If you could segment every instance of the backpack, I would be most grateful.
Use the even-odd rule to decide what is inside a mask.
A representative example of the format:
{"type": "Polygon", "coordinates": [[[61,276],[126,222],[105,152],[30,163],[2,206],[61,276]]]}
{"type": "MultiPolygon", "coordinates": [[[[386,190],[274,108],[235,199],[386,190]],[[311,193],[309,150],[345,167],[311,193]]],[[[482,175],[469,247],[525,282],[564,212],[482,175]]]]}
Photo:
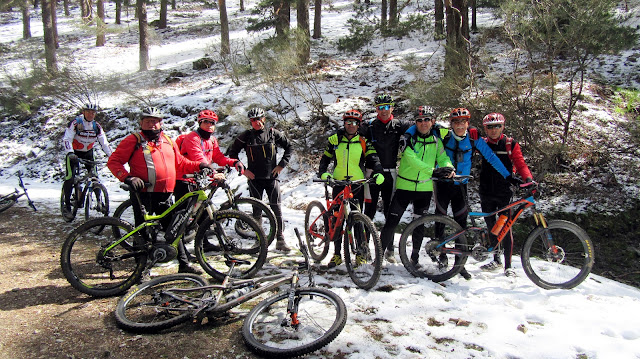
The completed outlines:
{"type": "MultiPolygon", "coordinates": [[[[137,143],[132,152],[132,157],[134,152],[142,147],[142,146],[147,144],[147,142],[145,138],[144,140],[140,134],[140,133],[137,132],[132,134],[137,138],[137,143]]],[[[171,138],[163,132],[162,134],[167,140],[172,147],[174,142],[173,142],[171,138]]]]}
{"type": "MultiPolygon", "coordinates": [[[[84,127],[83,124],[83,118],[79,116],[79,117],[76,118],[76,135],[80,135],[81,131],[80,132],[79,127],[84,127]]],[[[100,129],[98,126],[96,120],[92,121],[94,133],[95,131],[96,135],[99,135],[100,133],[100,129]]]]}

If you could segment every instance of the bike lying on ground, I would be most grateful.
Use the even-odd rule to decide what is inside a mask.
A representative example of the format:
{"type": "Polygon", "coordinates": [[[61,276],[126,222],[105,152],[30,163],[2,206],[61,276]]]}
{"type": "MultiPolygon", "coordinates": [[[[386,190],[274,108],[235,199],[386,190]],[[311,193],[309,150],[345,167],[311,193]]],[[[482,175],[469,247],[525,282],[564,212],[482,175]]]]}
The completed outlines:
{"type": "MultiPolygon", "coordinates": [[[[222,189],[227,196],[227,200],[219,206],[219,210],[234,209],[252,215],[257,223],[261,225],[266,236],[269,245],[273,242],[278,230],[278,222],[273,211],[269,205],[258,199],[250,197],[241,197],[240,194],[235,194],[226,181],[217,183],[210,190],[215,193],[218,189],[222,189]]],[[[113,217],[122,219],[133,224],[133,212],[131,200],[127,199],[120,204],[113,213],[113,217]]],[[[190,221],[186,232],[185,239],[188,242],[193,239],[198,228],[199,221],[190,221]]],[[[236,229],[248,237],[251,233],[250,229],[240,227],[236,229]]],[[[218,169],[218,172],[229,172],[228,168],[218,169]]],[[[118,232],[113,234],[119,238],[121,234],[118,232]]],[[[237,222],[238,226],[244,222],[237,222]]]]}
{"type": "Polygon", "coordinates": [[[315,287],[315,284],[307,250],[296,227],[295,232],[305,261],[289,274],[278,274],[250,279],[238,279],[231,277],[235,267],[245,261],[227,255],[225,260],[230,269],[221,284],[208,284],[204,278],[190,274],[179,274],[163,276],[134,287],[118,301],[115,313],[116,320],[119,327],[136,332],[157,332],[188,321],[201,322],[204,318],[213,319],[225,316],[228,311],[264,293],[280,290],[277,294],[258,303],[246,316],[242,329],[242,335],[248,347],[258,355],[282,358],[304,355],[324,347],[336,338],[345,326],[347,315],[345,304],[339,296],[329,290],[315,287]],[[309,287],[301,287],[299,270],[307,270],[309,281],[309,287]]]}
{"type": "MultiPolygon", "coordinates": [[[[207,216],[198,228],[195,240],[196,257],[204,270],[213,277],[222,280],[226,274],[225,255],[234,255],[243,261],[234,275],[245,278],[253,276],[264,264],[268,252],[264,232],[251,216],[235,210],[216,211],[211,202],[212,190],[208,195],[204,192],[212,183],[211,175],[212,171],[205,169],[193,175],[197,185],[197,190],[186,194],[160,215],[148,215],[143,205],[140,209],[144,217],[144,222],[135,227],[125,221],[112,217],[102,217],[85,222],[69,234],[63,245],[60,259],[63,272],[66,278],[73,287],[82,292],[93,296],[102,297],[122,294],[148,274],[155,264],[168,262],[176,258],[178,245],[185,233],[189,220],[197,220],[206,212],[207,216]],[[164,239],[160,238],[162,229],[161,220],[168,216],[172,217],[171,222],[164,233],[164,239]],[[95,232],[96,227],[118,227],[114,231],[95,232]],[[207,241],[216,248],[205,252],[202,244],[207,241]],[[238,226],[251,231],[251,236],[238,233],[238,226]],[[114,238],[115,232],[124,233],[120,237],[114,238]]],[[[133,195],[139,196],[134,190],[133,195]]]]}
{"type": "Polygon", "coordinates": [[[17,172],[16,175],[19,180],[19,187],[23,188],[21,194],[18,189],[15,189],[14,192],[4,195],[0,195],[0,213],[8,209],[17,203],[18,199],[24,195],[27,199],[28,204],[34,211],[38,211],[37,210],[34,203],[28,195],[26,187],[23,181],[21,172],[17,172]]]}
{"type": "Polygon", "coordinates": [[[352,181],[348,178],[344,180],[326,180],[314,179],[313,182],[323,182],[325,186],[326,207],[319,201],[313,201],[308,204],[305,215],[305,227],[306,241],[312,258],[319,262],[325,258],[329,250],[329,245],[344,235],[343,241],[345,262],[350,277],[357,286],[364,289],[370,289],[376,284],[380,277],[382,266],[382,247],[376,227],[370,219],[362,213],[358,204],[353,198],[352,185],[361,185],[369,181],[364,179],[352,181]],[[343,190],[332,200],[329,192],[329,186],[344,186],[343,190]]]}
{"type": "MultiPolygon", "coordinates": [[[[484,261],[501,246],[491,247],[488,228],[476,226],[477,219],[498,214],[506,217],[496,223],[504,222],[503,227],[491,229],[497,236],[499,244],[509,234],[514,224],[526,208],[533,208],[533,215],[536,225],[526,238],[521,255],[522,266],[528,278],[543,289],[570,289],[582,283],[589,274],[594,263],[594,251],[592,242],[586,232],[576,224],[562,220],[546,220],[542,213],[536,211],[534,195],[538,189],[537,182],[531,182],[519,186],[524,193],[521,198],[492,213],[470,212],[471,226],[463,230],[452,218],[439,215],[429,215],[418,218],[409,224],[402,233],[399,245],[399,252],[403,265],[414,276],[427,278],[437,282],[445,281],[459,273],[469,256],[478,261],[484,261]]],[[[460,181],[471,176],[457,176],[452,180],[460,181]]],[[[446,179],[431,178],[442,181],[446,179]]]]}
{"type": "MultiPolygon", "coordinates": [[[[68,211],[65,202],[65,196],[64,185],[61,192],[60,205],[62,217],[67,222],[71,222],[75,219],[78,209],[84,208],[85,212],[85,220],[107,216],[109,212],[109,199],[106,187],[101,183],[95,170],[96,166],[101,163],[95,161],[87,160],[78,158],[79,164],[92,167],[92,170],[87,172],[84,176],[79,177],[80,165],[74,167],[74,177],[70,201],[70,211],[68,211]]],[[[102,230],[102,228],[95,227],[94,230],[102,230]]]]}

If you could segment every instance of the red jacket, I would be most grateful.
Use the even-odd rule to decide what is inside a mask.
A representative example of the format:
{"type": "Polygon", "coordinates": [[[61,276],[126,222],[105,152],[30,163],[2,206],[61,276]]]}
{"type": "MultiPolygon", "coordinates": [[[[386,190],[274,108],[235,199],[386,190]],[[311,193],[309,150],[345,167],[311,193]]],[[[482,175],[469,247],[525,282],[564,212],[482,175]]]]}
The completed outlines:
{"type": "MultiPolygon", "coordinates": [[[[230,165],[228,166],[233,166],[236,160],[225,157],[218,145],[216,138],[212,136],[209,139],[205,140],[201,138],[197,131],[193,131],[185,136],[180,145],[180,153],[185,157],[190,160],[209,163],[215,163],[221,166],[230,165]]],[[[178,168],[177,171],[177,179],[182,181],[184,174],[192,173],[178,168]]]]}
{"type": "Polygon", "coordinates": [[[122,182],[129,176],[139,177],[146,182],[151,182],[153,186],[144,190],[148,192],[174,192],[177,168],[189,173],[198,172],[200,162],[188,160],[180,154],[177,145],[162,133],[156,142],[147,142],[143,134],[139,133],[143,143],[138,143],[138,138],[134,133],[123,139],[108,160],[107,166],[114,175],[122,182]],[[129,164],[129,171],[123,166],[127,163],[129,164]],[[151,166],[147,166],[147,161],[151,161],[151,166]]]}

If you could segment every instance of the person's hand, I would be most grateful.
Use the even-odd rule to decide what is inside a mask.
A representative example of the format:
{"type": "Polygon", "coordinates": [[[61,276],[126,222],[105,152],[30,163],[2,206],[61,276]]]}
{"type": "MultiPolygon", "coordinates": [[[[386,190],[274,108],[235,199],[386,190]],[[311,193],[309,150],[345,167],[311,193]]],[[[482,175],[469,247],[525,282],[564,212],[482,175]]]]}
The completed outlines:
{"type": "Polygon", "coordinates": [[[223,182],[226,178],[224,173],[215,173],[212,177],[214,181],[218,182],[219,183],[223,182]]]}
{"type": "Polygon", "coordinates": [[[67,157],[71,163],[78,163],[79,161],[79,160],[78,156],[74,153],[68,153],[67,157]]]}
{"type": "Polygon", "coordinates": [[[216,172],[216,168],[213,163],[201,162],[199,165],[200,170],[208,169],[214,172],[214,173],[216,172]]]}
{"type": "Polygon", "coordinates": [[[338,144],[339,143],[337,134],[332,134],[328,139],[329,143],[332,145],[337,146],[338,144]]]}
{"type": "Polygon", "coordinates": [[[515,186],[518,186],[524,183],[520,178],[516,177],[512,176],[514,175],[509,175],[506,179],[509,183],[515,186]]]}
{"type": "Polygon", "coordinates": [[[143,180],[138,177],[130,176],[126,178],[125,177],[124,183],[128,185],[136,191],[139,191],[144,188],[145,184],[143,180]]]}
{"type": "Polygon", "coordinates": [[[239,160],[238,160],[234,163],[234,167],[239,174],[242,175],[243,175],[246,169],[242,162],[239,160]]]}
{"type": "Polygon", "coordinates": [[[324,172],[326,173],[322,173],[320,176],[321,179],[326,181],[327,180],[331,178],[333,178],[333,177],[330,173],[324,172]]]}
{"type": "Polygon", "coordinates": [[[255,176],[252,171],[251,171],[247,169],[245,169],[244,174],[244,176],[248,178],[250,180],[256,179],[255,178],[255,176]]]}
{"type": "Polygon", "coordinates": [[[373,175],[373,177],[375,180],[376,185],[380,185],[385,182],[384,181],[385,179],[383,174],[381,173],[377,173],[373,175]]]}
{"type": "Polygon", "coordinates": [[[436,178],[452,178],[455,174],[453,167],[440,167],[432,171],[432,176],[436,178]]]}
{"type": "Polygon", "coordinates": [[[276,166],[272,171],[271,173],[274,178],[278,177],[279,173],[280,174],[284,168],[281,166],[276,166]]]}
{"type": "Polygon", "coordinates": [[[527,177],[524,182],[526,183],[530,183],[534,181],[533,180],[531,177],[527,177]]]}

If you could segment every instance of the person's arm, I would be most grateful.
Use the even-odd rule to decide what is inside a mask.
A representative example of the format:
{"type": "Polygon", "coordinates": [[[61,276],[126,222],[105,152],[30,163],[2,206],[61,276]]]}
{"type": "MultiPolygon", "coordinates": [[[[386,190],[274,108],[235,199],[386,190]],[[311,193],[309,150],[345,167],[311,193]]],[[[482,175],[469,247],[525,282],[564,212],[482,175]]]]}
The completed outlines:
{"type": "Polygon", "coordinates": [[[507,169],[490,147],[486,143],[482,138],[478,138],[475,142],[475,147],[481,154],[505,179],[511,175],[511,171],[507,169]]]}
{"type": "Polygon", "coordinates": [[[372,169],[374,173],[383,173],[383,168],[380,161],[379,157],[375,149],[370,141],[366,141],[365,163],[365,167],[372,169]]]}
{"type": "Polygon", "coordinates": [[[69,124],[65,130],[63,138],[63,143],[64,151],[67,153],[72,153],[74,152],[73,145],[73,141],[76,134],[76,121],[75,119],[69,122],[69,124]]]}
{"type": "Polygon", "coordinates": [[[330,164],[335,157],[335,152],[334,145],[333,145],[329,142],[328,141],[324,151],[324,152],[320,160],[320,162],[318,172],[318,176],[319,176],[327,171],[330,164]]]}
{"type": "Polygon", "coordinates": [[[225,165],[234,166],[238,160],[227,157],[223,154],[218,145],[218,141],[213,137],[209,140],[212,147],[212,163],[215,163],[221,166],[227,166],[225,165]]]}
{"type": "Polygon", "coordinates": [[[533,180],[532,174],[527,166],[522,154],[521,149],[518,143],[514,141],[512,147],[510,158],[517,172],[523,180],[527,181],[528,180],[533,180]]]}
{"type": "Polygon", "coordinates": [[[449,167],[453,168],[454,167],[451,161],[451,160],[447,154],[443,144],[441,140],[439,138],[435,138],[437,142],[436,159],[436,163],[437,163],[439,167],[449,167]]]}
{"type": "Polygon", "coordinates": [[[241,150],[245,148],[246,144],[246,137],[250,131],[246,131],[237,136],[232,145],[228,148],[227,152],[227,156],[230,158],[235,159],[239,159],[239,154],[241,150]]]}
{"type": "Polygon", "coordinates": [[[175,164],[176,168],[180,168],[183,169],[184,173],[191,173],[199,171],[199,170],[209,163],[206,161],[194,161],[190,160],[181,154],[180,150],[175,142],[171,141],[175,156],[175,164]]]}
{"type": "Polygon", "coordinates": [[[102,149],[107,157],[110,157],[113,152],[113,151],[110,146],[104,130],[97,122],[96,124],[97,126],[99,131],[98,140],[100,144],[102,149]]]}
{"type": "Polygon", "coordinates": [[[278,167],[279,166],[283,168],[287,166],[291,157],[292,147],[290,142],[286,136],[281,132],[277,130],[274,130],[274,134],[275,140],[276,145],[284,149],[283,155],[281,159],[278,163],[278,167]]]}
{"type": "Polygon", "coordinates": [[[136,145],[138,141],[135,135],[131,134],[123,139],[110,156],[107,162],[107,166],[109,169],[118,180],[123,181],[130,175],[124,165],[128,163],[133,154],[136,145]]]}
{"type": "Polygon", "coordinates": [[[209,162],[204,155],[200,136],[196,132],[191,132],[185,137],[181,145],[180,152],[184,153],[184,157],[188,159],[193,161],[204,162],[209,162]]]}

